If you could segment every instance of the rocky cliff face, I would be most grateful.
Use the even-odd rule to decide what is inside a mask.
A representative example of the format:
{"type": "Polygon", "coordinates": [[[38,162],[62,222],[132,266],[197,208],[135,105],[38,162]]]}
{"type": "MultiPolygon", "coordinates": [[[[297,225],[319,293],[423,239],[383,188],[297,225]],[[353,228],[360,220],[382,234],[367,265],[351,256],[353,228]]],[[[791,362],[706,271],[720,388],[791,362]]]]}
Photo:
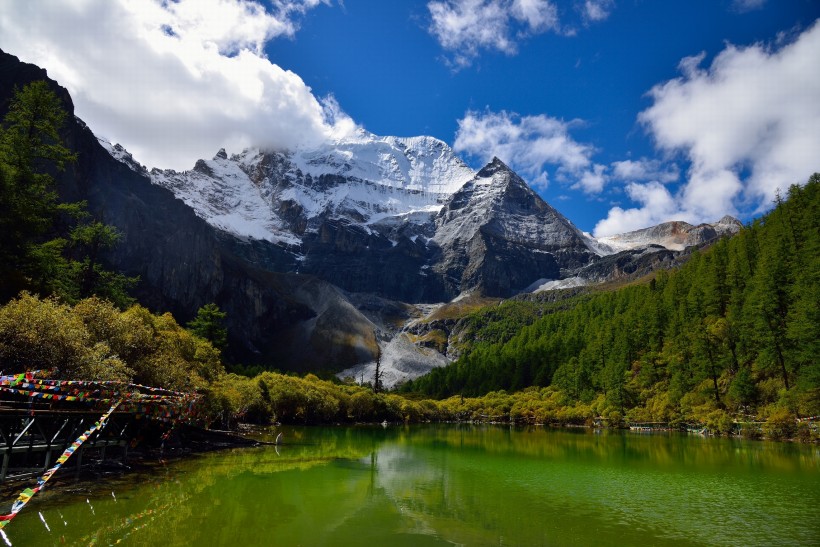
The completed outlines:
{"type": "Polygon", "coordinates": [[[563,272],[580,268],[596,258],[577,229],[564,217],[545,202],[517,175],[496,158],[452,196],[435,220],[436,229],[433,240],[440,250],[440,258],[433,267],[450,291],[456,293],[477,289],[489,296],[510,296],[522,290],[538,278],[560,278],[563,272]]]}
{"type": "MultiPolygon", "coordinates": [[[[36,80],[46,80],[62,100],[70,115],[63,137],[68,147],[78,155],[78,161],[58,176],[59,193],[66,201],[87,200],[90,213],[117,228],[123,235],[121,242],[106,258],[110,266],[140,279],[135,295],[141,303],[156,311],[171,311],[182,322],[189,320],[200,306],[213,301],[229,314],[228,330],[235,357],[243,362],[264,362],[283,369],[341,368],[375,357],[376,347],[372,324],[352,306],[338,290],[327,282],[307,276],[275,273],[253,263],[236,251],[237,243],[198,216],[192,209],[167,189],[153,183],[140,166],[123,151],[114,150],[123,156],[117,159],[73,113],[73,105],[67,91],[48,78],[47,73],[38,67],[20,62],[16,57],[0,52],[0,116],[4,115],[14,90],[36,80]]],[[[253,251],[260,254],[270,250],[274,256],[285,251],[272,247],[253,251]]]]}
{"type": "MultiPolygon", "coordinates": [[[[467,294],[506,297],[538,288],[572,286],[636,275],[673,264],[681,249],[739,230],[739,222],[728,217],[712,225],[691,226],[679,221],[598,241],[587,236],[532,191],[523,180],[497,158],[475,174],[443,142],[429,137],[408,138],[380,137],[365,132],[310,150],[284,151],[249,150],[230,156],[222,149],[210,160],[199,160],[189,172],[147,170],[122,147],[97,139],[81,120],[71,117],[63,137],[80,160],[59,176],[59,191],[66,200],[87,200],[90,212],[124,234],[121,243],[106,257],[113,268],[141,278],[135,297],[154,311],[171,311],[182,322],[189,320],[200,306],[213,301],[228,313],[232,355],[243,363],[261,363],[284,370],[344,370],[358,377],[380,354],[397,381],[446,363],[447,328],[415,333],[410,325],[429,311],[423,303],[445,302],[467,294]]],[[[45,71],[0,51],[0,117],[16,87],[47,78],[45,71]]],[[[49,83],[73,115],[71,97],[55,81],[49,83]]]]}

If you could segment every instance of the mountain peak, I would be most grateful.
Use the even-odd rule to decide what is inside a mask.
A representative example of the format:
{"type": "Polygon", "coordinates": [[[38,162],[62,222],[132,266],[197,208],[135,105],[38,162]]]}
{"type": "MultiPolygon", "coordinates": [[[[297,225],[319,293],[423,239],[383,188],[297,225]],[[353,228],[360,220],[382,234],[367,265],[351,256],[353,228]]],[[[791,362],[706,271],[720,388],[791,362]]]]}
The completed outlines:
{"type": "Polygon", "coordinates": [[[728,226],[733,227],[742,228],[742,223],[736,218],[730,215],[726,215],[720,219],[714,226],[717,227],[717,225],[724,226],[728,226]]]}
{"type": "Polygon", "coordinates": [[[496,156],[494,156],[492,160],[480,170],[477,174],[477,178],[484,178],[489,177],[498,172],[505,172],[514,173],[511,168],[504,163],[501,159],[496,156]]]}
{"type": "Polygon", "coordinates": [[[436,229],[433,239],[441,249],[443,257],[435,269],[444,274],[445,281],[460,289],[479,287],[487,294],[508,295],[524,289],[539,278],[559,279],[563,271],[584,266],[594,258],[579,231],[565,218],[548,204],[499,158],[496,157],[450,198],[436,219],[436,229]],[[452,272],[461,270],[461,277],[453,280],[452,272]]]}
{"type": "Polygon", "coordinates": [[[613,254],[624,250],[642,248],[651,245],[659,245],[669,250],[680,251],[690,246],[699,245],[723,236],[736,233],[742,228],[742,224],[732,216],[726,215],[717,222],[713,223],[705,223],[695,226],[683,221],[671,221],[629,232],[598,238],[597,242],[602,254],[613,254]]]}
{"type": "Polygon", "coordinates": [[[240,237],[297,245],[302,241],[305,231],[315,231],[325,218],[340,219],[362,227],[367,232],[377,223],[399,226],[404,223],[423,224],[430,221],[448,198],[474,176],[474,172],[443,141],[427,136],[405,138],[375,135],[361,129],[349,136],[308,149],[288,150],[262,150],[252,147],[230,157],[223,147],[211,160],[198,160],[193,170],[180,173],[168,170],[152,172],[152,182],[167,188],[193,208],[199,216],[221,230],[240,237]]]}

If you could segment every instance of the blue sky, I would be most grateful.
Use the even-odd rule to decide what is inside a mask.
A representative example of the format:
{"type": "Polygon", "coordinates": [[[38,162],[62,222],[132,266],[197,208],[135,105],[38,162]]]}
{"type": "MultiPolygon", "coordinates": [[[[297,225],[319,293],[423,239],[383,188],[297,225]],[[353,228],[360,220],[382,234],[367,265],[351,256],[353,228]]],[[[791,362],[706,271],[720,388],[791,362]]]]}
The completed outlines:
{"type": "Polygon", "coordinates": [[[820,167],[820,56],[820,3],[812,0],[571,0],[449,0],[399,1],[365,0],[278,0],[261,5],[244,0],[212,0],[165,2],[87,0],[68,8],[62,3],[36,0],[9,8],[0,17],[0,48],[47,68],[74,96],[79,115],[98,133],[123,144],[148,166],[189,168],[197,157],[209,157],[222,145],[233,151],[248,145],[284,147],[334,136],[353,123],[379,135],[432,135],[450,144],[475,169],[497,154],[580,228],[603,235],[677,218],[700,223],[730,213],[747,220],[767,208],[777,188],[804,181],[820,167]]]}

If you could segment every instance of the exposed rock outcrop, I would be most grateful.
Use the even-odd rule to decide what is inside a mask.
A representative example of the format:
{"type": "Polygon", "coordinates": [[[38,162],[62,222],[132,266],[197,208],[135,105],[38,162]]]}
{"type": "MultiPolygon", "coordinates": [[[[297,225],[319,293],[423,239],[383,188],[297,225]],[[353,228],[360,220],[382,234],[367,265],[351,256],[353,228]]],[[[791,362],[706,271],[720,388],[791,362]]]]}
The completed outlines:
{"type": "Polygon", "coordinates": [[[675,221],[598,241],[582,233],[497,158],[474,174],[445,143],[431,137],[380,137],[364,132],[304,152],[249,150],[231,156],[222,148],[209,160],[199,160],[190,171],[147,170],[121,146],[97,138],[74,114],[70,95],[39,68],[0,51],[0,117],[4,114],[14,90],[36,80],[47,80],[71,115],[62,135],[79,160],[58,176],[59,193],[68,201],[86,200],[90,213],[122,232],[122,242],[105,257],[111,267],[141,279],[135,297],[154,311],[171,311],[182,323],[193,317],[199,307],[213,301],[226,311],[232,358],[244,363],[260,363],[283,370],[348,370],[357,375],[371,367],[379,354],[394,367],[396,381],[447,363],[458,318],[439,318],[414,327],[413,320],[425,315],[422,303],[448,302],[463,294],[506,298],[562,279],[567,286],[640,275],[676,263],[684,249],[739,230],[740,223],[728,216],[717,223],[695,226],[675,221]]]}
{"type": "Polygon", "coordinates": [[[274,273],[263,268],[268,263],[295,261],[285,248],[269,246],[263,249],[225,237],[167,189],[153,184],[141,166],[120,161],[101,145],[88,127],[73,115],[73,105],[67,91],[51,80],[43,69],[19,61],[16,57],[0,52],[0,116],[4,115],[15,89],[37,80],[46,80],[62,101],[70,116],[62,134],[67,146],[78,155],[78,161],[58,175],[58,188],[62,198],[70,201],[85,200],[92,215],[117,228],[122,234],[121,242],[105,257],[111,267],[141,279],[135,294],[141,303],[156,311],[170,311],[182,322],[189,320],[200,306],[215,301],[228,315],[228,330],[234,357],[243,362],[261,362],[285,369],[305,370],[323,368],[338,370],[360,361],[373,359],[376,353],[372,324],[353,307],[340,292],[327,282],[308,276],[274,273]],[[256,265],[247,258],[263,255],[267,257],[256,265]]]}

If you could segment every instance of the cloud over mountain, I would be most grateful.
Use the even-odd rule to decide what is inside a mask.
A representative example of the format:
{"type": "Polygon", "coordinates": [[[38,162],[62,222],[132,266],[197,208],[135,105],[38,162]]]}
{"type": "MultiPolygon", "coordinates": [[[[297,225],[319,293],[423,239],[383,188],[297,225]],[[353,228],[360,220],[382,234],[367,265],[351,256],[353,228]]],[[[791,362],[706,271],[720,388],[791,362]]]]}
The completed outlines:
{"type": "Polygon", "coordinates": [[[286,148],[316,143],[354,127],[352,121],[340,111],[334,101],[319,100],[299,76],[272,63],[263,53],[264,44],[273,38],[294,36],[300,16],[328,0],[276,0],[267,9],[249,0],[181,0],[174,2],[123,0],[85,0],[81,2],[35,0],[8,4],[0,15],[0,47],[46,69],[72,93],[78,114],[101,135],[126,146],[138,160],[157,167],[190,168],[196,160],[224,146],[230,149],[251,144],[286,148]]]}
{"type": "Polygon", "coordinates": [[[507,111],[495,112],[488,110],[484,112],[468,111],[459,122],[453,150],[465,153],[486,162],[496,155],[527,178],[535,187],[546,187],[549,181],[548,166],[555,166],[555,171],[561,178],[574,180],[574,187],[589,193],[600,192],[606,180],[604,166],[593,164],[590,158],[594,151],[592,146],[576,141],[570,134],[570,129],[576,122],[567,122],[545,115],[522,116],[507,111]]]}
{"type": "MultiPolygon", "coordinates": [[[[684,183],[674,194],[658,183],[630,183],[626,188],[627,194],[641,206],[626,210],[616,206],[596,227],[595,233],[600,236],[629,230],[675,218],[695,223],[714,220],[742,209],[760,212],[769,207],[778,189],[785,191],[790,185],[804,183],[813,172],[820,170],[817,152],[820,148],[820,75],[816,68],[820,47],[820,21],[785,45],[775,46],[756,44],[746,47],[729,45],[716,56],[708,68],[702,67],[705,54],[684,58],[679,65],[681,76],[654,86],[648,94],[654,103],[638,116],[660,152],[683,158],[690,165],[684,183]]],[[[620,170],[635,167],[624,164],[620,170]]]]}

